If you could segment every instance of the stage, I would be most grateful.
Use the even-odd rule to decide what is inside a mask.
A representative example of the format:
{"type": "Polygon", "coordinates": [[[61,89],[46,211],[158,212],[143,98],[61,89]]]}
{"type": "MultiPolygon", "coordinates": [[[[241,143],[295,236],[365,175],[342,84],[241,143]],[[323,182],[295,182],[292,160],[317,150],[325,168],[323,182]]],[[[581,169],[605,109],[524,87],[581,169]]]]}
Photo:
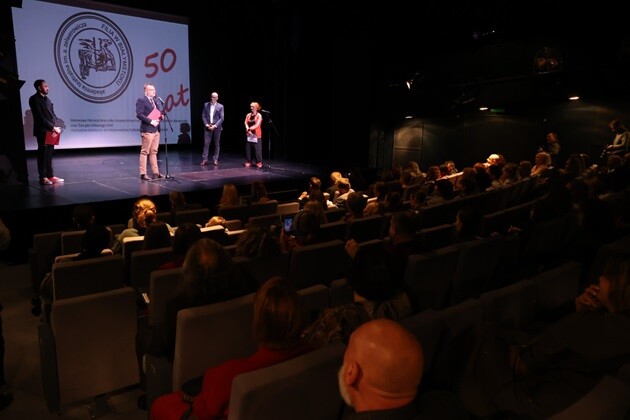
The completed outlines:
{"type": "Polygon", "coordinates": [[[158,158],[160,172],[166,175],[168,170],[169,178],[150,181],[141,181],[138,168],[139,147],[115,149],[56,150],[53,159],[54,176],[63,178],[66,182],[52,185],[40,185],[35,152],[29,152],[27,159],[29,183],[24,184],[9,180],[0,185],[0,215],[12,232],[17,253],[21,254],[31,241],[33,233],[67,229],[71,223],[71,211],[77,204],[88,203],[94,207],[98,223],[106,224],[125,223],[130,215],[132,203],[140,196],[147,195],[153,198],[161,212],[168,210],[168,192],[175,190],[183,191],[189,203],[200,203],[212,210],[216,208],[224,184],[231,183],[236,185],[241,195],[249,195],[250,185],[255,180],[264,182],[270,195],[280,201],[291,200],[307,187],[309,178],[314,175],[327,182],[330,169],[279,160],[266,160],[262,168],[244,167],[244,157],[236,154],[221,153],[218,166],[201,166],[200,150],[169,148],[168,157],[161,148],[158,158]]]}

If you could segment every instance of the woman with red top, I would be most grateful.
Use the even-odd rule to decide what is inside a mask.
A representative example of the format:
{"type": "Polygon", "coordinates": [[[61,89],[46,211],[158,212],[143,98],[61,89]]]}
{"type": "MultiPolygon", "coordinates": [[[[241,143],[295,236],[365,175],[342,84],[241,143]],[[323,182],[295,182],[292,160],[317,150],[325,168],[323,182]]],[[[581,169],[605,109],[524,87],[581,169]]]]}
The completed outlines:
{"type": "Polygon", "coordinates": [[[298,295],[286,278],[276,275],[264,283],[257,292],[254,299],[253,333],[259,349],[249,357],[229,360],[220,365],[208,369],[203,378],[203,384],[199,395],[195,397],[192,405],[184,401],[184,393],[180,391],[162,396],[155,400],[151,408],[151,420],[188,418],[188,414],[200,420],[209,419],[224,419],[228,417],[228,411],[232,381],[237,375],[274,365],[312,351],[315,348],[302,342],[300,337],[303,326],[304,315],[299,305],[298,295]]]}
{"type": "Polygon", "coordinates": [[[246,159],[245,166],[250,167],[252,163],[251,157],[252,147],[254,148],[256,163],[257,168],[262,168],[262,116],[259,112],[261,107],[259,103],[253,101],[250,105],[251,112],[247,114],[244,123],[246,131],[247,140],[246,147],[246,159]]]}

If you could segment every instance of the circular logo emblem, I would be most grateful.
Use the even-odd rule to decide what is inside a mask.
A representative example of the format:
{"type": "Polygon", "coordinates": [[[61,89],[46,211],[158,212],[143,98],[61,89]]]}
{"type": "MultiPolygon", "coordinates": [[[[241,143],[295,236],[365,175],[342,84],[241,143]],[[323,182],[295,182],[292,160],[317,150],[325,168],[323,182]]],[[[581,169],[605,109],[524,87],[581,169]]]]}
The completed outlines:
{"type": "Polygon", "coordinates": [[[104,103],[112,101],[121,95],[127,88],[131,80],[133,72],[133,59],[130,45],[124,34],[118,26],[109,19],[96,13],[87,12],[75,14],[62,23],[55,37],[55,62],[59,73],[65,83],[71,91],[84,100],[95,103],[104,103]]]}

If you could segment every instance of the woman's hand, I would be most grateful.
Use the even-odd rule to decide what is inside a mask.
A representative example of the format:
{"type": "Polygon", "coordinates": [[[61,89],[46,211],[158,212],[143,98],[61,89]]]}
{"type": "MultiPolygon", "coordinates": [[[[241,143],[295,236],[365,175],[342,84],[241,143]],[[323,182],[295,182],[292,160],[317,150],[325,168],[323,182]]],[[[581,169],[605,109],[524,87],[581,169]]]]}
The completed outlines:
{"type": "Polygon", "coordinates": [[[598,310],[601,306],[601,302],[597,299],[597,295],[599,291],[599,285],[589,285],[582,294],[578,296],[575,300],[576,311],[591,310],[598,310]]]}

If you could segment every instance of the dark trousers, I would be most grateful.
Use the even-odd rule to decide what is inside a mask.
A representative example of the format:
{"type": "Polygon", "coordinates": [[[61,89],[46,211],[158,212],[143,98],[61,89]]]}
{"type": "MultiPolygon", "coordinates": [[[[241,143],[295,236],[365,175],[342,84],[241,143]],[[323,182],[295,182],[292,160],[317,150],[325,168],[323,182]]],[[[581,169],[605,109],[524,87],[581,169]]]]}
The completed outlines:
{"type": "Polygon", "coordinates": [[[54,150],[54,145],[45,145],[45,134],[36,136],[37,140],[38,147],[37,154],[37,158],[38,174],[40,179],[45,178],[50,178],[54,176],[52,164],[52,158],[54,150]]]}
{"type": "Polygon", "coordinates": [[[216,129],[213,131],[204,131],[204,144],[202,152],[202,160],[208,160],[209,150],[211,143],[214,143],[213,153],[212,160],[218,160],[220,152],[220,147],[221,129],[216,129]]]}
{"type": "Polygon", "coordinates": [[[262,163],[262,139],[259,138],[257,142],[255,143],[250,142],[246,142],[246,161],[251,163],[252,159],[251,158],[251,154],[252,148],[254,149],[256,162],[258,163],[262,163]]]}

